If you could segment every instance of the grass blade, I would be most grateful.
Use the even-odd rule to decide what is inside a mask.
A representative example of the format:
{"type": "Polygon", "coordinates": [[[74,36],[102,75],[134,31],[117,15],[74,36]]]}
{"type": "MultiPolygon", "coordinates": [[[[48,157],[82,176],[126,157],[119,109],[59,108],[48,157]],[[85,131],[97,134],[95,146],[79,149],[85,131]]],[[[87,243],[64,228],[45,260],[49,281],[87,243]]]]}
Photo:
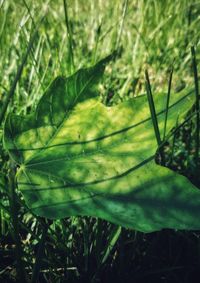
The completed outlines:
{"type": "Polygon", "coordinates": [[[118,50],[119,48],[122,34],[124,25],[124,22],[128,6],[128,0],[124,0],[123,7],[122,18],[121,23],[119,29],[118,37],[117,37],[115,49],[118,50]]]}
{"type": "MultiPolygon", "coordinates": [[[[170,159],[170,163],[172,164],[174,157],[175,150],[175,146],[177,135],[176,131],[173,136],[172,143],[172,147],[170,159]]],[[[179,120],[179,114],[176,121],[176,123],[175,130],[178,126],[179,120]]]]}
{"type": "Polygon", "coordinates": [[[31,281],[31,283],[33,283],[37,282],[40,270],[41,265],[44,252],[46,236],[47,236],[48,229],[48,225],[45,225],[43,228],[43,230],[41,238],[39,243],[39,247],[37,252],[35,264],[33,270],[31,281]]]}
{"type": "Polygon", "coordinates": [[[167,98],[166,105],[165,119],[164,123],[164,127],[163,140],[164,140],[166,135],[167,121],[168,115],[169,105],[171,90],[172,81],[173,73],[173,65],[170,72],[170,74],[168,86],[167,98]]]}
{"type": "Polygon", "coordinates": [[[91,281],[92,283],[96,281],[97,280],[95,280],[98,274],[103,266],[110,255],[121,234],[122,229],[121,226],[114,226],[110,234],[109,239],[102,256],[100,261],[99,266],[93,276],[91,281]]]}
{"type": "Polygon", "coordinates": [[[195,144],[195,153],[196,165],[198,165],[199,159],[199,138],[200,124],[200,120],[199,108],[200,110],[199,103],[200,98],[199,95],[198,77],[198,75],[197,66],[195,50],[194,46],[191,47],[192,61],[194,76],[195,91],[196,99],[195,105],[196,113],[196,127],[195,144]]]}
{"type": "Polygon", "coordinates": [[[100,39],[101,32],[101,28],[102,24],[100,23],[96,31],[96,38],[94,50],[93,54],[93,58],[92,61],[94,65],[96,62],[97,52],[100,39]]]}
{"type": "Polygon", "coordinates": [[[153,99],[153,95],[152,94],[150,82],[149,77],[147,69],[145,72],[146,82],[146,88],[150,111],[153,124],[155,135],[157,141],[158,147],[160,146],[161,142],[160,133],[158,125],[157,117],[156,114],[155,107],[153,99]]]}
{"type": "Polygon", "coordinates": [[[110,236],[109,242],[104,254],[102,258],[102,264],[104,264],[109,256],[115,245],[121,233],[121,227],[119,226],[115,226],[110,236]]]}
{"type": "Polygon", "coordinates": [[[28,14],[30,17],[32,21],[34,28],[36,28],[36,25],[34,19],[32,15],[31,10],[29,6],[26,1],[27,0],[22,0],[22,1],[28,12],[28,14]]]}
{"type": "Polygon", "coordinates": [[[72,37],[72,33],[71,28],[69,23],[68,10],[67,4],[66,0],[63,0],[64,9],[65,17],[65,21],[67,32],[68,41],[69,47],[69,51],[70,67],[70,72],[73,73],[75,69],[74,58],[73,50],[72,37]]]}

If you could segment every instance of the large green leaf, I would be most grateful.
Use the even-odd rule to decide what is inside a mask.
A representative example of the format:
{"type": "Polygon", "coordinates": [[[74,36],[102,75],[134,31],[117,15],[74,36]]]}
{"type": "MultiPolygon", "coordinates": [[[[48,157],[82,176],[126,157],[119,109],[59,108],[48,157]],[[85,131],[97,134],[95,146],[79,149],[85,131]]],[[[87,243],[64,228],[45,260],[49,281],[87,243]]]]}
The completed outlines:
{"type": "MultiPolygon", "coordinates": [[[[40,101],[35,113],[25,117],[9,114],[6,120],[4,134],[4,144],[10,155],[20,167],[17,174],[18,187],[22,192],[28,206],[35,214],[50,218],[60,218],[73,215],[84,215],[97,216],[120,225],[147,232],[166,228],[189,229],[200,229],[200,222],[198,217],[200,213],[200,191],[196,188],[184,177],[175,173],[168,169],[155,164],[154,155],[157,148],[146,96],[131,99],[116,106],[106,107],[95,97],[91,91],[103,71],[107,59],[90,68],[81,70],[68,78],[57,78],[51,85],[40,101]]],[[[193,102],[193,94],[176,93],[171,96],[171,103],[168,118],[168,130],[174,126],[178,114],[183,117],[193,102]]],[[[154,98],[158,115],[159,127],[163,130],[166,95],[157,93],[154,98]]]]}

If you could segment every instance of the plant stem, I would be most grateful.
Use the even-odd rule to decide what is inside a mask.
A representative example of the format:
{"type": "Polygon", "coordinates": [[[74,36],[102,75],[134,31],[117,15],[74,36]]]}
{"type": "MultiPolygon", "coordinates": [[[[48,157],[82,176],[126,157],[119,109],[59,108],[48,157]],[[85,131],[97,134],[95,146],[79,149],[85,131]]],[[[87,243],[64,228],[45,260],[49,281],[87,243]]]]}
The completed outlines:
{"type": "Polygon", "coordinates": [[[197,65],[196,58],[195,50],[194,46],[191,47],[192,61],[194,76],[195,91],[196,99],[195,105],[196,113],[196,128],[195,151],[195,155],[196,165],[198,165],[199,161],[199,139],[200,123],[200,119],[199,108],[200,110],[199,103],[200,98],[199,94],[198,77],[197,65]]]}
{"type": "Polygon", "coordinates": [[[12,219],[13,233],[12,232],[13,236],[16,246],[15,253],[16,253],[17,271],[17,276],[20,283],[24,283],[26,282],[26,278],[23,260],[22,257],[23,257],[23,253],[21,243],[19,231],[18,221],[18,217],[16,201],[16,191],[15,193],[16,186],[15,177],[16,169],[15,165],[13,161],[10,161],[9,172],[8,178],[9,184],[9,194],[10,210],[10,214],[12,219]]]}
{"type": "Polygon", "coordinates": [[[68,13],[67,4],[66,0],[63,0],[64,9],[65,17],[65,21],[67,30],[67,34],[69,47],[69,51],[70,65],[70,70],[71,74],[73,73],[75,69],[74,58],[73,50],[72,35],[71,26],[70,28],[68,13]]]}

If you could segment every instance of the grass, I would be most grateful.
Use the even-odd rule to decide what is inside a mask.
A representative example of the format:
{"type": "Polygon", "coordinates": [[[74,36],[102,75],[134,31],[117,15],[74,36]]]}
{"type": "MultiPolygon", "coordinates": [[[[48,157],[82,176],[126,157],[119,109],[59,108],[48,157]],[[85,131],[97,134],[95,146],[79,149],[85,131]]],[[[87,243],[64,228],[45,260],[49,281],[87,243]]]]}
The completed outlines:
{"type": "MultiPolygon", "coordinates": [[[[19,114],[25,114],[34,111],[37,102],[46,88],[57,75],[67,76],[80,67],[90,65],[117,48],[121,48],[116,61],[107,69],[104,81],[100,88],[102,98],[108,105],[117,103],[128,98],[146,93],[145,87],[144,70],[148,68],[148,75],[152,92],[165,91],[169,77],[166,107],[167,110],[170,94],[184,88],[196,87],[196,112],[199,102],[198,79],[197,68],[200,56],[199,49],[199,21],[200,4],[198,1],[186,0],[181,1],[137,0],[122,1],[118,0],[102,1],[83,0],[43,1],[22,1],[0,0],[0,110],[2,122],[9,110],[19,114]],[[170,67],[173,63],[173,79],[170,67]],[[190,51],[191,46],[196,46],[192,50],[192,57],[190,51]]],[[[117,282],[193,282],[196,275],[199,276],[200,252],[200,232],[193,232],[165,230],[147,234],[121,228],[100,219],[84,217],[75,217],[51,222],[43,219],[37,218],[29,212],[20,193],[16,191],[9,205],[8,177],[2,177],[8,170],[8,155],[0,148],[1,155],[0,160],[0,200],[0,249],[1,253],[0,264],[0,281],[5,282],[109,282],[113,280],[117,282]]],[[[189,119],[163,148],[167,165],[190,177],[195,182],[199,183],[198,176],[194,175],[194,170],[198,153],[199,122],[198,115],[193,115],[194,119],[189,119]]],[[[163,136],[166,137],[167,117],[163,136]]],[[[2,123],[0,136],[2,137],[2,123]]]]}
{"type": "Polygon", "coordinates": [[[192,59],[194,74],[195,93],[196,99],[195,107],[196,113],[196,135],[195,141],[196,139],[195,146],[195,154],[196,164],[198,164],[199,160],[199,140],[200,122],[199,107],[199,92],[198,77],[197,66],[195,50],[194,46],[192,46],[191,49],[192,59]]]}

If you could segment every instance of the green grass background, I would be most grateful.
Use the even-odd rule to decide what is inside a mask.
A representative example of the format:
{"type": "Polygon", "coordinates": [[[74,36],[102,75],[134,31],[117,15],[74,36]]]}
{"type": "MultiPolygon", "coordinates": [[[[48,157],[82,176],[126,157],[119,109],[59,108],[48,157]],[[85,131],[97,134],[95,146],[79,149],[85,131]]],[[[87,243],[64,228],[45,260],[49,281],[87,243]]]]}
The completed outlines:
{"type": "MultiPolygon", "coordinates": [[[[59,75],[67,76],[83,66],[89,66],[119,47],[122,55],[107,68],[103,82],[100,86],[100,93],[104,102],[108,96],[113,97],[113,102],[137,95],[145,94],[144,69],[148,68],[153,90],[167,92],[167,88],[170,68],[174,65],[174,76],[172,86],[172,91],[188,88],[194,85],[190,49],[193,44],[196,48],[197,64],[200,57],[199,47],[200,39],[200,2],[192,0],[95,0],[69,0],[64,2],[60,0],[56,1],[0,0],[0,106],[1,108],[16,76],[17,70],[22,61],[30,39],[37,29],[29,55],[9,106],[8,110],[20,114],[25,114],[34,111],[37,102],[53,79],[59,75]]],[[[16,206],[22,250],[22,258],[29,282],[36,262],[39,257],[40,274],[37,282],[109,282],[113,279],[118,282],[196,282],[195,275],[200,275],[200,232],[190,232],[165,230],[146,235],[135,231],[123,229],[99,219],[83,217],[74,217],[49,223],[47,220],[35,218],[27,209],[20,194],[17,193],[16,206]],[[39,248],[45,245],[41,255],[39,248]]],[[[2,255],[0,259],[0,282],[20,282],[16,274],[16,262],[14,254],[15,247],[6,180],[1,178],[0,251],[2,255]]],[[[0,163],[1,173],[7,173],[7,154],[0,149],[1,155],[0,163]]],[[[187,159],[188,152],[179,145],[180,156],[187,159]]]]}

